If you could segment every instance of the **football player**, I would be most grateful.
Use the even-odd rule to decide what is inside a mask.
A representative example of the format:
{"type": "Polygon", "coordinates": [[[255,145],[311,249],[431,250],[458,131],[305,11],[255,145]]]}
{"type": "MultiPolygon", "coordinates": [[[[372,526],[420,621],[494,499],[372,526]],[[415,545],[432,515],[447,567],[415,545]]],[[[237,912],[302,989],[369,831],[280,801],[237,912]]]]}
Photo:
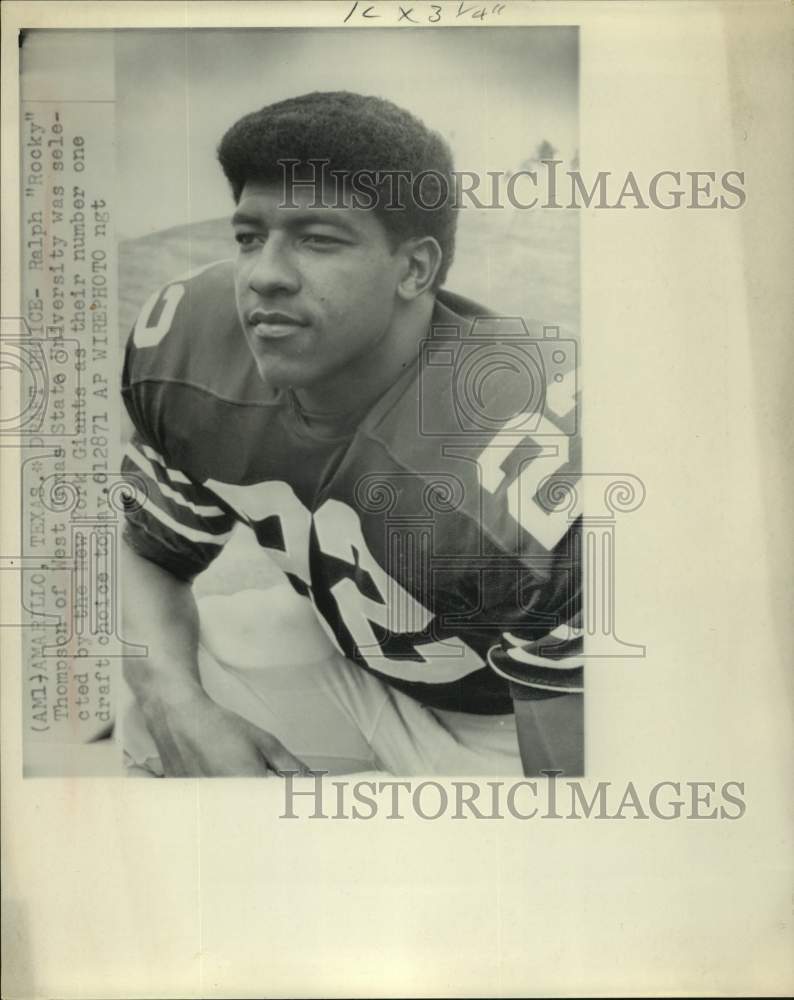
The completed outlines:
{"type": "Polygon", "coordinates": [[[148,656],[127,658],[123,672],[134,699],[126,718],[125,747],[130,768],[166,775],[260,775],[317,768],[335,773],[379,769],[399,774],[518,775],[554,768],[575,776],[583,767],[579,525],[568,509],[578,463],[571,351],[564,342],[533,337],[521,319],[504,319],[442,286],[454,256],[455,220],[453,163],[446,143],[415,117],[385,100],[337,91],[310,94],[268,106],[233,124],[220,143],[219,161],[232,189],[237,256],[167,284],[145,304],[128,342],[123,379],[123,398],[136,429],[123,465],[136,489],[125,528],[125,638],[148,647],[148,656]],[[285,575],[284,585],[196,602],[191,583],[218,556],[237,524],[244,524],[285,575]]]}

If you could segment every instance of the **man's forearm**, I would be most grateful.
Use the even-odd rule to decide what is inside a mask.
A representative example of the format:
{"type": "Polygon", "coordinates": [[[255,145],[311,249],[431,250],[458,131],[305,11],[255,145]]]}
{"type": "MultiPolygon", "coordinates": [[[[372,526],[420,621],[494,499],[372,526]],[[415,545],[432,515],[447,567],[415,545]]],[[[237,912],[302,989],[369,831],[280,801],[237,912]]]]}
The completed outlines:
{"type": "Polygon", "coordinates": [[[524,771],[527,776],[538,776],[545,770],[561,770],[566,777],[581,777],[584,771],[583,695],[579,694],[566,694],[556,697],[528,700],[514,699],[514,705],[520,752],[524,771]]]}
{"type": "Polygon", "coordinates": [[[130,657],[124,660],[124,676],[142,710],[146,725],[156,745],[165,775],[178,777],[234,775],[261,776],[284,770],[305,771],[305,765],[290,753],[277,738],[213,701],[201,686],[198,665],[198,612],[190,586],[126,547],[124,563],[124,633],[127,640],[145,646],[149,653],[144,657],[130,657]]]}
{"type": "Polygon", "coordinates": [[[126,658],[124,662],[124,678],[147,716],[164,699],[174,702],[199,694],[201,690],[197,661],[198,639],[198,614],[191,586],[125,546],[123,557],[124,576],[123,625],[125,640],[147,648],[147,656],[126,658]]]}

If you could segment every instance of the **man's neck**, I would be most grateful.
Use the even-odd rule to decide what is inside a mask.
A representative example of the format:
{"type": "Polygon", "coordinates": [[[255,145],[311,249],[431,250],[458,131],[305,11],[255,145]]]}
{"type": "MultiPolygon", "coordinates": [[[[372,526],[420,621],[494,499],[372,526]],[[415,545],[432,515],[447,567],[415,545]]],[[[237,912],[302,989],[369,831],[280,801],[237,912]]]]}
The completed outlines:
{"type": "Polygon", "coordinates": [[[315,415],[325,414],[335,417],[369,408],[412,364],[419,353],[421,342],[427,335],[435,304],[435,297],[428,296],[413,303],[410,309],[395,319],[393,326],[372,348],[368,353],[320,384],[295,389],[294,394],[301,406],[315,415]]]}

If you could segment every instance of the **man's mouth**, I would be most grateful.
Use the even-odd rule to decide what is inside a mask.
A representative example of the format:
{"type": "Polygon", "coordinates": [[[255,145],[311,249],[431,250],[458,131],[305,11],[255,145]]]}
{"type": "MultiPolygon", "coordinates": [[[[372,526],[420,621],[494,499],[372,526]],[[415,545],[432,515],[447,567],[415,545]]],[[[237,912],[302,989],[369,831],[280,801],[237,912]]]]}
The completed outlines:
{"type": "Polygon", "coordinates": [[[265,340],[273,340],[282,339],[293,335],[301,329],[309,325],[307,321],[295,315],[279,311],[269,311],[257,309],[251,312],[248,317],[248,324],[255,336],[265,340]]]}

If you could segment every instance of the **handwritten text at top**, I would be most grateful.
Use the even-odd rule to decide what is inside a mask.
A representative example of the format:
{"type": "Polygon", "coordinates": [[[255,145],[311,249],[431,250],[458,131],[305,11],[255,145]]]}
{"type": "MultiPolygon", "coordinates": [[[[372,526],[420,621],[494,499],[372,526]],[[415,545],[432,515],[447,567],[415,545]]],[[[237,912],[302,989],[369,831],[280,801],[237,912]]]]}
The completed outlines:
{"type": "Polygon", "coordinates": [[[433,3],[412,3],[408,0],[404,3],[372,3],[365,0],[355,0],[342,22],[385,20],[390,23],[407,24],[433,24],[450,23],[461,20],[477,22],[482,22],[500,16],[508,5],[500,2],[483,4],[466,0],[459,0],[458,5],[433,3]]]}

